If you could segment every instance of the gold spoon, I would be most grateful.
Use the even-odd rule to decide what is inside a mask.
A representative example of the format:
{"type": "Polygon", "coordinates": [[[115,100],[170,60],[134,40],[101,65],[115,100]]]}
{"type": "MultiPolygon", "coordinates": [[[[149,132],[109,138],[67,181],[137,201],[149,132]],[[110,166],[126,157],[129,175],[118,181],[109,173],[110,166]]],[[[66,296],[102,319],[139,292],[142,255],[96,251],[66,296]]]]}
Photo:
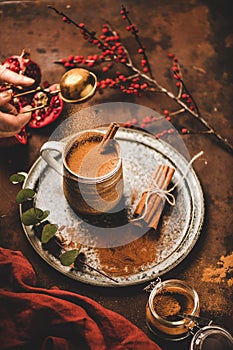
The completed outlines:
{"type": "MultiPolygon", "coordinates": [[[[56,95],[59,93],[61,94],[61,98],[66,102],[71,103],[75,103],[82,102],[86,100],[92,96],[95,92],[97,84],[97,79],[94,73],[82,68],[75,68],[66,72],[62,77],[60,81],[60,89],[51,92],[47,89],[45,89],[38,87],[35,89],[17,94],[13,96],[15,98],[29,94],[39,92],[43,92],[49,97],[56,95]]],[[[32,111],[43,108],[47,106],[47,104],[42,104],[42,105],[31,109],[30,111],[32,111]]],[[[28,112],[23,113],[29,113],[28,112]]]]}

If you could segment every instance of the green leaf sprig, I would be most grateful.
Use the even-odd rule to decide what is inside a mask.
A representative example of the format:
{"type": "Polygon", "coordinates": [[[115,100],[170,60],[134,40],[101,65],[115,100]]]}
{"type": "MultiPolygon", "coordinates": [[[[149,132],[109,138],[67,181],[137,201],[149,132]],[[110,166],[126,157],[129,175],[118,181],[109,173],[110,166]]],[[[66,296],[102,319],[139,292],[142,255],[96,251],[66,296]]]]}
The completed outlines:
{"type": "MultiPolygon", "coordinates": [[[[41,224],[49,215],[51,213],[47,210],[43,210],[38,208],[33,205],[33,207],[28,209],[22,213],[22,223],[26,226],[37,225],[41,224]]],[[[19,191],[16,196],[16,200],[17,204],[22,204],[35,198],[36,194],[34,190],[29,188],[24,188],[19,191]]],[[[54,224],[46,224],[43,228],[41,239],[42,243],[48,243],[49,239],[53,237],[57,231],[58,227],[54,224]]],[[[28,175],[24,172],[20,172],[10,176],[10,180],[14,185],[19,183],[23,183],[28,175]]]]}
{"type": "MultiPolygon", "coordinates": [[[[55,235],[58,229],[58,225],[47,222],[44,226],[44,220],[48,217],[50,212],[47,210],[42,210],[38,208],[33,205],[33,207],[28,209],[22,213],[21,219],[23,224],[26,226],[37,226],[41,225],[42,231],[40,237],[42,244],[46,246],[46,245],[55,235]]],[[[77,249],[70,250],[65,252],[60,255],[60,260],[62,265],[67,266],[73,265],[79,253],[81,248],[77,249]]],[[[24,203],[35,198],[36,194],[34,190],[29,188],[23,188],[17,193],[16,197],[16,201],[19,205],[24,203]]],[[[28,175],[22,172],[11,175],[10,180],[14,185],[19,183],[23,183],[28,175]]],[[[54,242],[58,244],[57,240],[54,242]]]]}
{"type": "MultiPolygon", "coordinates": [[[[26,226],[34,226],[35,230],[39,235],[42,245],[43,243],[44,248],[49,250],[48,245],[52,242],[58,248],[65,249],[58,237],[57,238],[56,234],[58,230],[58,226],[47,221],[45,221],[50,213],[48,210],[43,210],[34,206],[28,209],[23,212],[21,217],[22,223],[26,226]]],[[[117,283],[119,282],[108,275],[97,269],[93,267],[84,261],[84,255],[81,251],[81,246],[77,249],[67,250],[59,255],[60,261],[63,266],[70,266],[74,268],[80,264],[89,268],[90,269],[95,271],[117,283]]],[[[28,188],[23,188],[17,193],[16,197],[16,201],[19,205],[34,199],[37,193],[32,189],[28,188]]],[[[27,174],[23,172],[19,172],[10,176],[10,180],[14,185],[16,184],[23,183],[27,177],[27,174]]]]}

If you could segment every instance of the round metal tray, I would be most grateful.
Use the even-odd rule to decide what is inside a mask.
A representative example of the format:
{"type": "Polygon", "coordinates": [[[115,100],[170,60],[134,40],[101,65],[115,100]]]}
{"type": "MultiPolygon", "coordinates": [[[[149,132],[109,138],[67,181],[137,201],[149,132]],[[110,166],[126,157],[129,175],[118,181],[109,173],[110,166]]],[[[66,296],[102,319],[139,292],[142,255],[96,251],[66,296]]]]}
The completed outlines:
{"type": "MultiPolygon", "coordinates": [[[[61,265],[60,260],[43,248],[42,244],[35,234],[32,226],[23,226],[24,231],[33,248],[47,263],[60,272],[73,279],[96,286],[118,287],[134,285],[152,280],[177,266],[189,253],[194,246],[200,234],[204,218],[204,203],[203,194],[200,183],[193,169],[182,155],[164,141],[155,139],[152,135],[132,129],[120,128],[115,137],[120,144],[123,164],[125,200],[126,205],[131,212],[142,194],[146,188],[151,175],[159,164],[166,164],[175,168],[175,172],[172,180],[173,184],[178,184],[174,193],[176,202],[174,207],[170,207],[162,214],[158,231],[155,236],[157,254],[155,259],[142,266],[136,271],[132,273],[112,276],[117,283],[93,270],[86,268],[80,271],[61,265]],[[135,190],[137,194],[133,205],[132,198],[135,194],[135,190]]],[[[81,242],[88,263],[95,268],[102,270],[94,237],[89,234],[90,226],[75,214],[70,208],[62,191],[62,177],[47,165],[41,157],[32,166],[23,187],[37,190],[34,205],[39,208],[50,211],[49,221],[58,225],[59,230],[66,239],[71,242],[81,242]]],[[[121,230],[121,237],[119,245],[130,244],[127,240],[127,233],[128,225],[122,225],[121,230]]],[[[21,216],[24,209],[21,205],[21,216]]]]}

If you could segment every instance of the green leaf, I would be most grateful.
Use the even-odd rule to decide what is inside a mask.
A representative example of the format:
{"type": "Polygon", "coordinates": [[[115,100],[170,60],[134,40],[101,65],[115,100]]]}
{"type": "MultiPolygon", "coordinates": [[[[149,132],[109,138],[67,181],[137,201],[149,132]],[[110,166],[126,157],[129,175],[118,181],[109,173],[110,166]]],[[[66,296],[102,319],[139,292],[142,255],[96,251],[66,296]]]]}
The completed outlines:
{"type": "Polygon", "coordinates": [[[76,259],[80,251],[80,249],[72,249],[74,250],[70,250],[62,254],[60,257],[61,264],[65,266],[70,266],[76,259]]]}
{"type": "Polygon", "coordinates": [[[31,189],[23,189],[19,191],[16,197],[16,201],[19,205],[20,204],[27,201],[27,200],[32,199],[35,195],[35,191],[31,189]]]}
{"type": "Polygon", "coordinates": [[[47,217],[49,212],[48,211],[44,211],[38,208],[31,208],[27,210],[22,214],[22,223],[27,226],[33,225],[37,224],[43,220],[47,217]]]}
{"type": "Polygon", "coordinates": [[[49,210],[45,210],[44,212],[43,210],[43,213],[41,217],[39,218],[40,220],[41,223],[45,218],[47,218],[50,213],[50,211],[49,210]]]}
{"type": "Polygon", "coordinates": [[[47,243],[54,235],[57,232],[58,226],[54,224],[46,224],[43,228],[41,238],[42,243],[47,243]]]}
{"type": "Polygon", "coordinates": [[[26,177],[26,175],[25,177],[26,173],[17,173],[10,176],[10,181],[14,184],[16,184],[24,181],[26,177]]]}

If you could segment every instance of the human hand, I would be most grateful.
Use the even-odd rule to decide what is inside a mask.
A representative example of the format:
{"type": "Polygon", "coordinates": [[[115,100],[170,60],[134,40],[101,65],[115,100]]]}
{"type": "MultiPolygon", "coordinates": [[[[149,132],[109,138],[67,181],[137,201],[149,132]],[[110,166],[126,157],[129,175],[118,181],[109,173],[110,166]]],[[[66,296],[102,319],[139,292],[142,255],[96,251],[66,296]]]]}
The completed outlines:
{"type": "MultiPolygon", "coordinates": [[[[0,138],[9,137],[13,136],[20,132],[20,131],[29,121],[31,117],[31,111],[30,113],[31,106],[26,106],[20,110],[19,114],[15,107],[11,104],[9,102],[12,96],[12,90],[10,89],[0,92],[0,138]]],[[[24,75],[20,75],[8,69],[4,66],[0,64],[0,84],[6,82],[18,86],[29,86],[33,84],[35,80],[24,75]]]]}

